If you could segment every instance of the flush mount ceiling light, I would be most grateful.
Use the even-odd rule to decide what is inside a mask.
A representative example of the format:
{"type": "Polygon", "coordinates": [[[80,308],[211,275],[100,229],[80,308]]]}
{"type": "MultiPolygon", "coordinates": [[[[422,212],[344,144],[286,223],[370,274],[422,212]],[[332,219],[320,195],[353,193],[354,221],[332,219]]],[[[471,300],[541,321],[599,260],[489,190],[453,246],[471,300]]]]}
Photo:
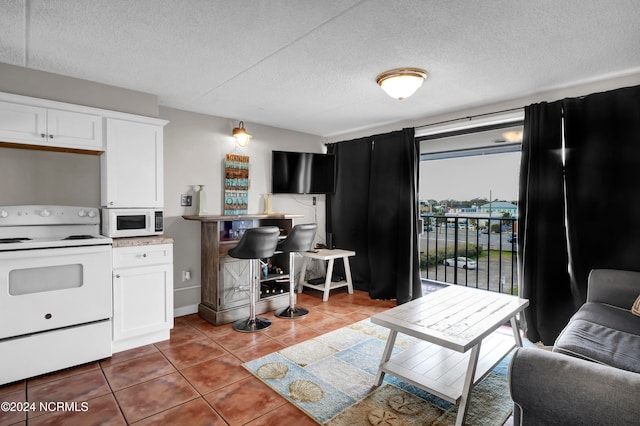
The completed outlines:
{"type": "Polygon", "coordinates": [[[377,84],[390,96],[396,99],[401,100],[411,96],[423,83],[428,76],[427,71],[419,68],[397,68],[379,74],[376,79],[377,84]]]}
{"type": "Polygon", "coordinates": [[[509,130],[511,131],[506,131],[502,133],[500,138],[493,140],[493,142],[497,144],[506,143],[522,143],[523,131],[521,130],[509,130]]]}
{"type": "Polygon", "coordinates": [[[522,142],[523,132],[522,130],[513,130],[511,131],[507,131],[503,133],[502,132],[502,137],[507,141],[505,142],[513,143],[517,143],[522,142]]]}
{"type": "Polygon", "coordinates": [[[249,141],[252,137],[252,135],[248,133],[244,127],[244,121],[239,121],[239,127],[234,128],[232,132],[233,137],[235,138],[239,146],[244,147],[248,145],[249,141]]]}

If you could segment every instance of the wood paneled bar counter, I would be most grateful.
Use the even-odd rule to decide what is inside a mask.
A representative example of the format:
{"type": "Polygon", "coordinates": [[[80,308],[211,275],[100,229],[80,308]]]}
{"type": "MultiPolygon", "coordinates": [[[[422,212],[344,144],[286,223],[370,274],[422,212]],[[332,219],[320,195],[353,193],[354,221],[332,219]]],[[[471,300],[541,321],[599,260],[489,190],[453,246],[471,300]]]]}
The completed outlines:
{"type": "MultiPolygon", "coordinates": [[[[284,239],[292,229],[294,219],[305,216],[298,214],[274,213],[267,214],[229,215],[184,215],[183,219],[201,222],[201,301],[198,307],[198,312],[201,317],[212,324],[218,325],[235,321],[249,316],[249,260],[232,258],[226,253],[238,243],[245,229],[261,226],[277,226],[280,231],[280,238],[284,239]]],[[[262,259],[255,269],[260,275],[261,287],[256,299],[256,314],[262,313],[288,306],[288,293],[289,289],[288,278],[289,271],[288,256],[278,253],[269,259],[262,259]],[[262,271],[265,264],[269,273],[265,276],[262,271]]]]}

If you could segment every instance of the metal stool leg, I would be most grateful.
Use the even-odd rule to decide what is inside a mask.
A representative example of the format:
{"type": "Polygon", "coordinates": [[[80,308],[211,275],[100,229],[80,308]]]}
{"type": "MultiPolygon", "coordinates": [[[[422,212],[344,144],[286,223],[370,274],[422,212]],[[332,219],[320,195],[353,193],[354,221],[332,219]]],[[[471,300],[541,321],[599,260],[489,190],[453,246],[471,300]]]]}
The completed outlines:
{"type": "Polygon", "coordinates": [[[256,308],[257,285],[259,285],[259,280],[255,273],[256,270],[255,265],[258,260],[252,259],[249,262],[250,282],[250,291],[249,289],[250,301],[249,305],[250,313],[249,318],[235,321],[233,325],[234,330],[242,332],[253,332],[265,330],[271,326],[271,321],[265,318],[257,318],[255,314],[256,308]]]}
{"type": "Polygon", "coordinates": [[[275,312],[275,316],[282,318],[292,319],[304,317],[310,313],[306,308],[300,307],[295,307],[296,292],[295,294],[296,286],[294,277],[295,273],[294,264],[294,260],[295,252],[289,252],[289,264],[289,307],[280,310],[275,312]]]}

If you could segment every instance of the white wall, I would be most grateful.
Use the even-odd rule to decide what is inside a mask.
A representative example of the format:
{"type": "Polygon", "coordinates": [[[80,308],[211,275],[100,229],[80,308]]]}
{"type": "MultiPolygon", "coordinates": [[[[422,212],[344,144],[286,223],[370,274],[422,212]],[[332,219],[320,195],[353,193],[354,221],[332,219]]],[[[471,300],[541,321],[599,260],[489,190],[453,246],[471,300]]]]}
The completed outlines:
{"type": "Polygon", "coordinates": [[[0,205],[23,205],[36,204],[69,205],[100,207],[100,156],[92,155],[5,148],[0,148],[0,205]]]}
{"type": "Polygon", "coordinates": [[[158,117],[158,100],[157,95],[117,87],[71,77],[31,69],[4,63],[0,63],[0,91],[10,93],[105,109],[153,117],[158,117]]]}
{"type": "MultiPolygon", "coordinates": [[[[223,184],[225,155],[234,151],[250,157],[249,213],[260,213],[264,211],[264,197],[271,189],[271,150],[323,152],[325,143],[321,137],[245,122],[245,127],[253,136],[248,146],[238,150],[231,135],[232,129],[238,125],[238,121],[161,107],[160,117],[170,122],[165,128],[164,134],[165,234],[174,239],[174,266],[175,306],[179,314],[194,312],[199,302],[200,294],[200,222],[185,220],[181,216],[197,214],[197,194],[194,190],[195,185],[205,185],[208,214],[223,215],[223,184]],[[180,194],[193,195],[193,205],[189,207],[180,207],[180,194]],[[182,282],[182,271],[191,271],[191,281],[182,282]]],[[[317,205],[312,207],[312,195],[272,195],[272,211],[279,213],[292,213],[304,215],[293,223],[319,223],[317,241],[324,241],[325,231],[325,195],[317,196],[317,205]]]]}

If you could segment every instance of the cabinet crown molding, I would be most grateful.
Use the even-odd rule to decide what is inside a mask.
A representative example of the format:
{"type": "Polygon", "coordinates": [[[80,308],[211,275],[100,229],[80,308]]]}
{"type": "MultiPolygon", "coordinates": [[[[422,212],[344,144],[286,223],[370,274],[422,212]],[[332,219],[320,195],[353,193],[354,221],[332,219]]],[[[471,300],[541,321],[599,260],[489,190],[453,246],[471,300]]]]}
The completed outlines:
{"type": "Polygon", "coordinates": [[[104,118],[113,118],[163,126],[170,122],[160,118],[144,116],[99,108],[56,101],[4,92],[0,92],[0,101],[2,101],[31,106],[55,109],[98,115],[104,118]]]}

